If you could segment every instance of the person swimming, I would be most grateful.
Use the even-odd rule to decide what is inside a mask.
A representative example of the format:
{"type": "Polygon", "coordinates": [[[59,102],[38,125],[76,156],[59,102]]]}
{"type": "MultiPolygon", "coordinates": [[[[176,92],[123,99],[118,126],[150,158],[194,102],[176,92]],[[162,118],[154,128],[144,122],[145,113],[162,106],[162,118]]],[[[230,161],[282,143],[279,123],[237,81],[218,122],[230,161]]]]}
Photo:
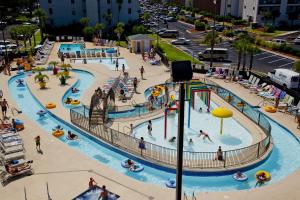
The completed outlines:
{"type": "Polygon", "coordinates": [[[206,138],[210,141],[213,142],[207,133],[201,130],[200,129],[200,134],[197,136],[200,137],[203,135],[203,140],[207,139],[206,138]]]}
{"type": "Polygon", "coordinates": [[[79,92],[79,89],[78,89],[74,87],[71,88],[72,93],[76,93],[79,92]]]}
{"type": "Polygon", "coordinates": [[[58,125],[52,129],[54,131],[59,130],[63,130],[63,128],[59,125],[58,125]]]}
{"type": "Polygon", "coordinates": [[[70,131],[68,131],[68,136],[66,137],[70,140],[74,140],[78,138],[78,136],[70,131]]]}
{"type": "Polygon", "coordinates": [[[70,104],[72,100],[70,97],[67,97],[65,101],[66,104],[70,104]]]}

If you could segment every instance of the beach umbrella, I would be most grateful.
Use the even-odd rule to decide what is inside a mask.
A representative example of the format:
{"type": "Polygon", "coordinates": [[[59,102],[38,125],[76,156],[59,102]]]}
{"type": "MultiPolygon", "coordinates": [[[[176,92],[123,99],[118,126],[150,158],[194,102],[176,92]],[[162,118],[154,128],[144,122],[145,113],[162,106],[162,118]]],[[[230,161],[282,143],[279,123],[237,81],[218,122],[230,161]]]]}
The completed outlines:
{"type": "Polygon", "coordinates": [[[227,108],[225,107],[220,107],[218,108],[217,108],[212,111],[212,115],[216,117],[221,118],[221,122],[220,133],[221,135],[223,131],[223,119],[225,118],[229,118],[233,116],[233,112],[227,108]]]}

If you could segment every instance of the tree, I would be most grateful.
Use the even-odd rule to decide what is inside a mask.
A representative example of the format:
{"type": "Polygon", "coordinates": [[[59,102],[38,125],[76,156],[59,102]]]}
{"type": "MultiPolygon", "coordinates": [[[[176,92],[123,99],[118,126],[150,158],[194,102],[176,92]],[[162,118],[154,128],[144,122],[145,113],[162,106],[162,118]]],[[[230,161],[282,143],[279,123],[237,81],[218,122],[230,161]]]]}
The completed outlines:
{"type": "Polygon", "coordinates": [[[44,37],[45,27],[45,23],[47,18],[48,18],[47,14],[43,9],[39,8],[37,10],[36,8],[33,12],[33,16],[37,17],[39,20],[39,27],[41,32],[41,36],[42,38],[44,37]]]}
{"type": "Polygon", "coordinates": [[[151,14],[149,12],[145,12],[142,17],[144,20],[145,21],[149,21],[150,17],[151,19],[151,14]]]}
{"type": "Polygon", "coordinates": [[[243,71],[245,70],[246,60],[247,52],[250,48],[250,47],[254,41],[254,38],[247,34],[240,34],[238,37],[238,39],[234,44],[235,49],[238,51],[238,57],[237,70],[241,69],[240,68],[241,60],[243,55],[243,71]]]}
{"type": "Polygon", "coordinates": [[[83,34],[85,35],[88,40],[92,39],[94,32],[95,32],[93,27],[89,26],[85,27],[83,30],[83,34]]]}
{"type": "Polygon", "coordinates": [[[102,38],[102,31],[105,27],[106,26],[102,23],[96,23],[95,28],[94,26],[94,30],[98,38],[102,38]]]}
{"type": "Polygon", "coordinates": [[[118,5],[118,22],[121,20],[119,19],[120,17],[120,12],[122,8],[123,0],[118,0],[116,1],[118,5]]]}
{"type": "Polygon", "coordinates": [[[81,23],[79,24],[81,24],[85,27],[87,27],[89,24],[89,20],[90,22],[89,18],[85,17],[84,17],[82,18],[81,18],[79,22],[81,23]]]}
{"type": "Polygon", "coordinates": [[[271,11],[272,21],[273,26],[275,26],[275,23],[276,17],[277,19],[280,15],[281,14],[279,10],[275,9],[277,10],[273,10],[271,11]]]}
{"type": "Polygon", "coordinates": [[[207,33],[204,38],[204,43],[210,46],[210,67],[212,67],[213,63],[213,50],[216,43],[220,43],[222,40],[221,36],[220,38],[217,32],[213,31],[212,31],[208,33],[207,33]]]}
{"type": "Polygon", "coordinates": [[[9,31],[11,38],[16,41],[17,46],[19,46],[19,39],[18,41],[20,33],[21,32],[19,26],[15,26],[13,27],[12,27],[9,31]]]}
{"type": "Polygon", "coordinates": [[[132,34],[144,34],[148,32],[148,30],[149,29],[145,28],[145,26],[141,25],[134,25],[132,29],[132,34]]]}
{"type": "Polygon", "coordinates": [[[199,31],[205,31],[206,29],[206,25],[198,20],[196,20],[194,24],[195,25],[195,29],[199,31]]]}
{"type": "Polygon", "coordinates": [[[249,69],[251,72],[253,65],[254,54],[256,54],[260,52],[260,50],[257,46],[252,44],[250,47],[249,46],[247,50],[249,54],[250,52],[250,60],[249,69]]]}
{"type": "Polygon", "coordinates": [[[103,15],[105,16],[104,17],[108,24],[110,25],[112,22],[112,13],[107,13],[103,15]]]}
{"type": "Polygon", "coordinates": [[[122,35],[124,31],[124,25],[125,27],[124,23],[120,22],[116,25],[118,26],[114,29],[114,31],[117,35],[119,44],[120,46],[120,40],[122,35]]]}
{"type": "Polygon", "coordinates": [[[27,43],[26,45],[27,40],[29,40],[30,48],[32,48],[31,44],[31,40],[30,39],[32,35],[32,31],[30,26],[19,26],[19,34],[22,35],[22,41],[23,39],[25,50],[27,46],[27,43]]]}
{"type": "MultiPolygon", "coordinates": [[[[28,26],[28,28],[30,30],[28,30],[31,34],[31,36],[29,37],[33,37],[34,45],[35,47],[36,45],[36,39],[35,34],[37,27],[35,25],[32,25],[28,26]]],[[[31,43],[31,38],[30,41],[31,43]]]]}

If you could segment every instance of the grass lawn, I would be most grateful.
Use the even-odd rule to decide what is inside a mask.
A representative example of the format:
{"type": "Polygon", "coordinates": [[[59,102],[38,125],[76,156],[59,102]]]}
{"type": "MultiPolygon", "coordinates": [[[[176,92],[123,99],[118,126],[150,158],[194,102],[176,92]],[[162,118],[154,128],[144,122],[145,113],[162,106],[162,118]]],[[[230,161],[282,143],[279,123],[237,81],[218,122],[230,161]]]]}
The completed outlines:
{"type": "Polygon", "coordinates": [[[272,37],[288,32],[286,31],[275,30],[275,31],[274,33],[270,33],[264,32],[260,30],[254,29],[247,29],[248,32],[249,30],[249,32],[257,34],[259,36],[263,36],[272,37]]]}
{"type": "MultiPolygon", "coordinates": [[[[160,38],[159,39],[159,46],[161,49],[166,55],[169,61],[174,61],[189,60],[192,62],[194,62],[196,64],[202,64],[197,58],[197,53],[194,58],[194,60],[192,56],[184,52],[172,45],[168,43],[160,38]]],[[[151,34],[150,37],[154,38],[153,45],[156,46],[157,39],[156,41],[156,36],[155,34],[151,34]]]]}
{"type": "Polygon", "coordinates": [[[128,45],[127,41],[120,41],[120,44],[117,40],[117,45],[122,47],[127,48],[128,46],[128,45]]]}
{"type": "MultiPolygon", "coordinates": [[[[40,30],[39,30],[35,33],[36,45],[39,45],[41,43],[42,39],[40,30]]],[[[26,42],[26,51],[30,51],[30,45],[29,40],[27,41],[26,42]]],[[[31,37],[30,41],[31,40],[32,49],[34,49],[35,45],[34,47],[34,39],[35,38],[31,37]]],[[[22,53],[23,52],[25,51],[25,48],[23,47],[19,49],[22,53]]],[[[21,41],[19,42],[23,44],[23,41],[21,41]]]]}

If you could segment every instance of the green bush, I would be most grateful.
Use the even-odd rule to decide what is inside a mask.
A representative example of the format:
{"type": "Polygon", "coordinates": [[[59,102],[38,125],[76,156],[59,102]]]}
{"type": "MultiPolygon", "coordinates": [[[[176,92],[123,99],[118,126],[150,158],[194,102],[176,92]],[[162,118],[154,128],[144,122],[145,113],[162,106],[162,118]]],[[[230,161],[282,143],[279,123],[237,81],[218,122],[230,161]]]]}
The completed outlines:
{"type": "Polygon", "coordinates": [[[194,24],[195,24],[195,29],[199,31],[205,31],[206,29],[206,25],[203,23],[197,20],[196,20],[194,24]]]}
{"type": "Polygon", "coordinates": [[[264,31],[268,33],[274,33],[275,31],[275,29],[272,25],[268,24],[264,26],[264,31]]]}
{"type": "Polygon", "coordinates": [[[233,37],[234,36],[234,32],[230,30],[226,30],[223,32],[226,37],[233,37]]]}
{"type": "Polygon", "coordinates": [[[245,25],[247,23],[246,20],[238,19],[232,19],[231,22],[233,25],[245,25]]]}
{"type": "Polygon", "coordinates": [[[146,28],[142,25],[134,25],[132,29],[132,33],[135,34],[144,34],[148,32],[147,28],[146,28]]]}

